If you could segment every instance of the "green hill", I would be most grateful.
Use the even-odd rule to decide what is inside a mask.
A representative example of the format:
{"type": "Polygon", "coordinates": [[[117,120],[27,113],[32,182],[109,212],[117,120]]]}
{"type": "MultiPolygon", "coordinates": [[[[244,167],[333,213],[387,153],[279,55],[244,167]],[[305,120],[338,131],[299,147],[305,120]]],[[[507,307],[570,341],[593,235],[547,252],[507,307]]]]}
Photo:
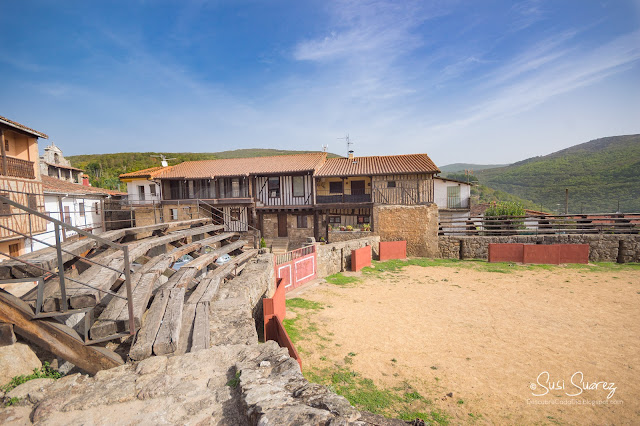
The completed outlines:
{"type": "MultiPolygon", "coordinates": [[[[93,186],[110,189],[117,189],[126,191],[126,186],[121,183],[117,177],[121,174],[131,172],[152,167],[160,166],[160,158],[151,156],[157,156],[161,153],[153,152],[138,153],[94,154],[69,156],[72,166],[85,170],[93,186]]],[[[176,158],[169,161],[170,166],[186,161],[232,158],[254,157],[280,155],[309,153],[314,151],[292,151],[269,149],[241,149],[237,150],[209,153],[162,153],[168,158],[176,158]]],[[[336,154],[328,153],[328,158],[340,157],[336,154]]]]}
{"type": "Polygon", "coordinates": [[[545,156],[535,157],[504,167],[482,170],[475,173],[481,184],[533,201],[537,205],[553,212],[564,212],[565,188],[569,188],[569,213],[602,213],[619,211],[626,212],[640,212],[640,135],[627,135],[602,138],[581,144],[545,156]]]}
{"type": "Polygon", "coordinates": [[[488,169],[509,166],[506,164],[488,164],[484,165],[480,164],[462,163],[455,163],[443,166],[440,166],[439,169],[444,173],[464,173],[465,170],[471,170],[475,173],[476,171],[488,169]]]}

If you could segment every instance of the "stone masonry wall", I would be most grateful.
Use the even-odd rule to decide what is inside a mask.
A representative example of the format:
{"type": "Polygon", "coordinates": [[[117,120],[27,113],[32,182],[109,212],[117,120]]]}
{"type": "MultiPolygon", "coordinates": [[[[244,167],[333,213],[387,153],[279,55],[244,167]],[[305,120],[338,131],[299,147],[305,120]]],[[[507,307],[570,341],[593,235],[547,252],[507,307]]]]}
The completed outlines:
{"type": "Polygon", "coordinates": [[[421,257],[439,257],[438,238],[438,214],[437,205],[432,204],[406,206],[402,205],[388,205],[374,206],[373,210],[374,232],[379,235],[381,241],[407,241],[407,255],[421,257]]]}
{"type": "Polygon", "coordinates": [[[340,272],[348,270],[351,264],[351,251],[360,248],[371,245],[374,256],[379,256],[379,247],[380,237],[375,235],[368,236],[370,237],[329,244],[317,244],[317,277],[322,278],[340,272]]]}
{"type": "Polygon", "coordinates": [[[332,243],[347,241],[356,239],[367,238],[373,234],[369,231],[329,231],[329,242],[332,243]]]}
{"type": "MultiPolygon", "coordinates": [[[[287,214],[287,237],[290,242],[290,250],[299,247],[306,241],[307,237],[314,237],[313,223],[314,217],[313,215],[306,215],[307,219],[307,228],[297,228],[297,215],[291,214],[287,214]]],[[[278,214],[263,214],[263,237],[267,239],[276,238],[278,237],[278,214]]]]}
{"type": "Polygon", "coordinates": [[[613,235],[572,234],[568,235],[540,235],[496,236],[469,236],[465,237],[445,236],[439,236],[439,254],[441,258],[468,259],[488,259],[488,244],[493,243],[555,244],[589,244],[590,248],[589,260],[593,262],[600,261],[625,263],[632,262],[640,262],[640,235],[613,235]]]}

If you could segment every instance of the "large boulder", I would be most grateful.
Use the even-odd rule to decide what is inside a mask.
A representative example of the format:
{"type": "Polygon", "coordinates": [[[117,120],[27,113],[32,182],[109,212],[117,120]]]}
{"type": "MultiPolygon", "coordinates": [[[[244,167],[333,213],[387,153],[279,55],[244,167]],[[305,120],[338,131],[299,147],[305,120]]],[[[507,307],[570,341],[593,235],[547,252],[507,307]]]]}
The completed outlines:
{"type": "Polygon", "coordinates": [[[42,367],[42,363],[28,345],[21,343],[16,343],[12,345],[0,347],[0,386],[6,385],[14,376],[23,375],[28,375],[32,373],[34,369],[42,367]]]}

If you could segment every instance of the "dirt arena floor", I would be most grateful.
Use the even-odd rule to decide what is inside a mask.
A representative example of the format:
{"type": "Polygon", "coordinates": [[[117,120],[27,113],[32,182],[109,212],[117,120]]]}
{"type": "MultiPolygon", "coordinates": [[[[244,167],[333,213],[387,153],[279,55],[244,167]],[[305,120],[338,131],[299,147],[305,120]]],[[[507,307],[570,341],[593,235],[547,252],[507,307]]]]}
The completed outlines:
{"type": "MultiPolygon", "coordinates": [[[[288,299],[287,318],[303,361],[303,373],[312,380],[340,387],[335,371],[350,371],[353,377],[371,379],[376,390],[389,390],[402,409],[385,408],[386,401],[379,402],[380,412],[409,419],[415,413],[434,413],[437,422],[454,424],[640,424],[640,269],[636,267],[599,266],[563,267],[492,266],[483,262],[462,262],[449,266],[408,266],[396,271],[375,271],[341,274],[355,277],[359,282],[338,284],[322,282],[298,289],[286,298],[317,302],[314,309],[288,299]]],[[[362,397],[355,390],[345,387],[355,398],[362,397]]]]}

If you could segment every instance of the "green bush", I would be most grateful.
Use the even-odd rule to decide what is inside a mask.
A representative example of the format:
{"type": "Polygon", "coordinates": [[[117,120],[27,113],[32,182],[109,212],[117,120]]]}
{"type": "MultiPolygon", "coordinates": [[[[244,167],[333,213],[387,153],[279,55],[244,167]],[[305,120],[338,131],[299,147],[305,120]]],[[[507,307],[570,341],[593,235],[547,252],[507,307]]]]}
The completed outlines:
{"type": "Polygon", "coordinates": [[[525,210],[523,206],[516,202],[499,202],[501,203],[496,203],[489,207],[484,213],[485,218],[490,220],[485,220],[485,228],[489,231],[487,235],[504,235],[515,234],[517,229],[524,229],[524,220],[521,218],[511,219],[514,217],[520,217],[525,216],[525,210]],[[513,231],[511,232],[503,232],[505,231],[513,231]]]}

